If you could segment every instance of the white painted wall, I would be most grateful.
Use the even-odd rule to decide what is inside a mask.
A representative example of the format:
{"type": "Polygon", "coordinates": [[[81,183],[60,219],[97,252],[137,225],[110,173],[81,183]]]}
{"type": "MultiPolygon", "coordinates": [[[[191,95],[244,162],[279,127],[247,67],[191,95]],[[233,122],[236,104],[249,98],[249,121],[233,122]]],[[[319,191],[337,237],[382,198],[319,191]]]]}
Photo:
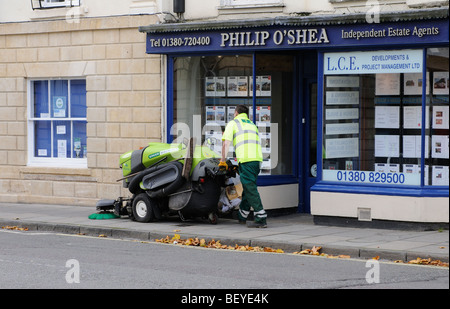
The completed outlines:
{"type": "MultiPolygon", "coordinates": [[[[442,6],[448,6],[449,0],[324,0],[244,0],[186,0],[186,11],[183,17],[188,20],[228,19],[260,17],[279,15],[326,14],[343,14],[366,11],[375,3],[379,3],[381,11],[406,10],[412,8],[418,8],[442,6]]],[[[81,8],[62,8],[47,10],[32,10],[30,0],[0,0],[0,22],[17,22],[56,18],[60,18],[66,15],[75,13],[85,17],[113,16],[135,14],[152,14],[160,12],[172,12],[173,0],[81,0],[81,8]]],[[[33,0],[36,7],[39,0],[33,0]]]]}
{"type": "Polygon", "coordinates": [[[311,192],[311,215],[332,216],[354,218],[358,218],[358,208],[370,209],[371,213],[372,219],[414,222],[449,222],[449,216],[448,197],[441,197],[437,198],[429,197],[388,196],[382,195],[355,194],[324,192],[311,192]]]}

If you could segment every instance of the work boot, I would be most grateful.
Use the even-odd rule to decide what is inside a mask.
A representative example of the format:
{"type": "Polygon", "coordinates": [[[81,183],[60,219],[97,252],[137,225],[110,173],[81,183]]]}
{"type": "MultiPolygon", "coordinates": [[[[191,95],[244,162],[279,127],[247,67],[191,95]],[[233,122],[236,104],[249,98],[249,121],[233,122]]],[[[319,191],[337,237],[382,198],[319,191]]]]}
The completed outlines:
{"type": "Polygon", "coordinates": [[[267,228],[267,226],[266,222],[254,222],[254,221],[247,224],[248,229],[249,228],[267,228]]]}

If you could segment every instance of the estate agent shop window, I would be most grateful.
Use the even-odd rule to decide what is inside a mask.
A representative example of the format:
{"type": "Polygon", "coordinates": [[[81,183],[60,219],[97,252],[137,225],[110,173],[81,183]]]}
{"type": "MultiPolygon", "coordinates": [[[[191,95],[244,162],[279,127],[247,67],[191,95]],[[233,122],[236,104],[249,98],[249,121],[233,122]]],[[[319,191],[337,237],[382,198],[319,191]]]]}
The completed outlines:
{"type": "Polygon", "coordinates": [[[323,180],[344,183],[401,186],[449,186],[449,48],[436,48],[423,49],[391,50],[338,53],[324,53],[323,64],[324,71],[323,98],[323,180]],[[426,64],[426,83],[423,75],[426,64]],[[421,109],[425,105],[425,112],[421,109]]]}
{"type": "MultiPolygon", "coordinates": [[[[293,136],[292,132],[293,114],[292,109],[294,56],[288,55],[252,55],[234,55],[178,57],[173,58],[173,122],[177,127],[173,127],[170,133],[178,138],[183,128],[190,131],[193,136],[201,136],[201,144],[207,140],[210,148],[220,155],[222,142],[221,137],[226,124],[233,119],[234,110],[237,105],[242,104],[249,106],[249,118],[253,120],[258,127],[263,153],[263,161],[261,175],[290,175],[294,173],[292,164],[293,158],[293,136]],[[255,65],[256,82],[253,81],[253,69],[255,65]],[[252,88],[256,84],[255,95],[252,88]]],[[[231,152],[228,157],[233,157],[231,152]]]]}

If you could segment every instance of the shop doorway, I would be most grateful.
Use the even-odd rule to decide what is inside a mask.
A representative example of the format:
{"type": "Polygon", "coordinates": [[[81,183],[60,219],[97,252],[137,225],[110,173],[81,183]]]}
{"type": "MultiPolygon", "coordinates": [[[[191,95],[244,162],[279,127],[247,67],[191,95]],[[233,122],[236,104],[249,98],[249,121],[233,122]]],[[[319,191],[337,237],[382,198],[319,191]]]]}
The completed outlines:
{"type": "Polygon", "coordinates": [[[317,52],[311,51],[299,54],[298,59],[299,66],[298,71],[299,94],[297,94],[299,110],[299,137],[298,146],[299,150],[298,161],[299,189],[299,205],[298,210],[302,213],[310,213],[310,190],[317,180],[317,149],[322,146],[317,142],[317,62],[317,52]]]}

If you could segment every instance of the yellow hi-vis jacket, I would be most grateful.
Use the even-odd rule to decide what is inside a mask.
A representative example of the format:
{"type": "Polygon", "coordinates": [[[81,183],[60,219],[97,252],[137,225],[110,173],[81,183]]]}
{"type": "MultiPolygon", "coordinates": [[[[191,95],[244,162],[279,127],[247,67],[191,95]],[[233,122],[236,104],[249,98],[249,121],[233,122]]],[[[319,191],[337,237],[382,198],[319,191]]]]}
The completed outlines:
{"type": "Polygon", "coordinates": [[[262,152],[258,130],[255,124],[249,120],[247,115],[245,113],[241,113],[228,123],[223,134],[222,140],[232,141],[238,162],[242,163],[254,161],[263,161],[262,152]]]}

